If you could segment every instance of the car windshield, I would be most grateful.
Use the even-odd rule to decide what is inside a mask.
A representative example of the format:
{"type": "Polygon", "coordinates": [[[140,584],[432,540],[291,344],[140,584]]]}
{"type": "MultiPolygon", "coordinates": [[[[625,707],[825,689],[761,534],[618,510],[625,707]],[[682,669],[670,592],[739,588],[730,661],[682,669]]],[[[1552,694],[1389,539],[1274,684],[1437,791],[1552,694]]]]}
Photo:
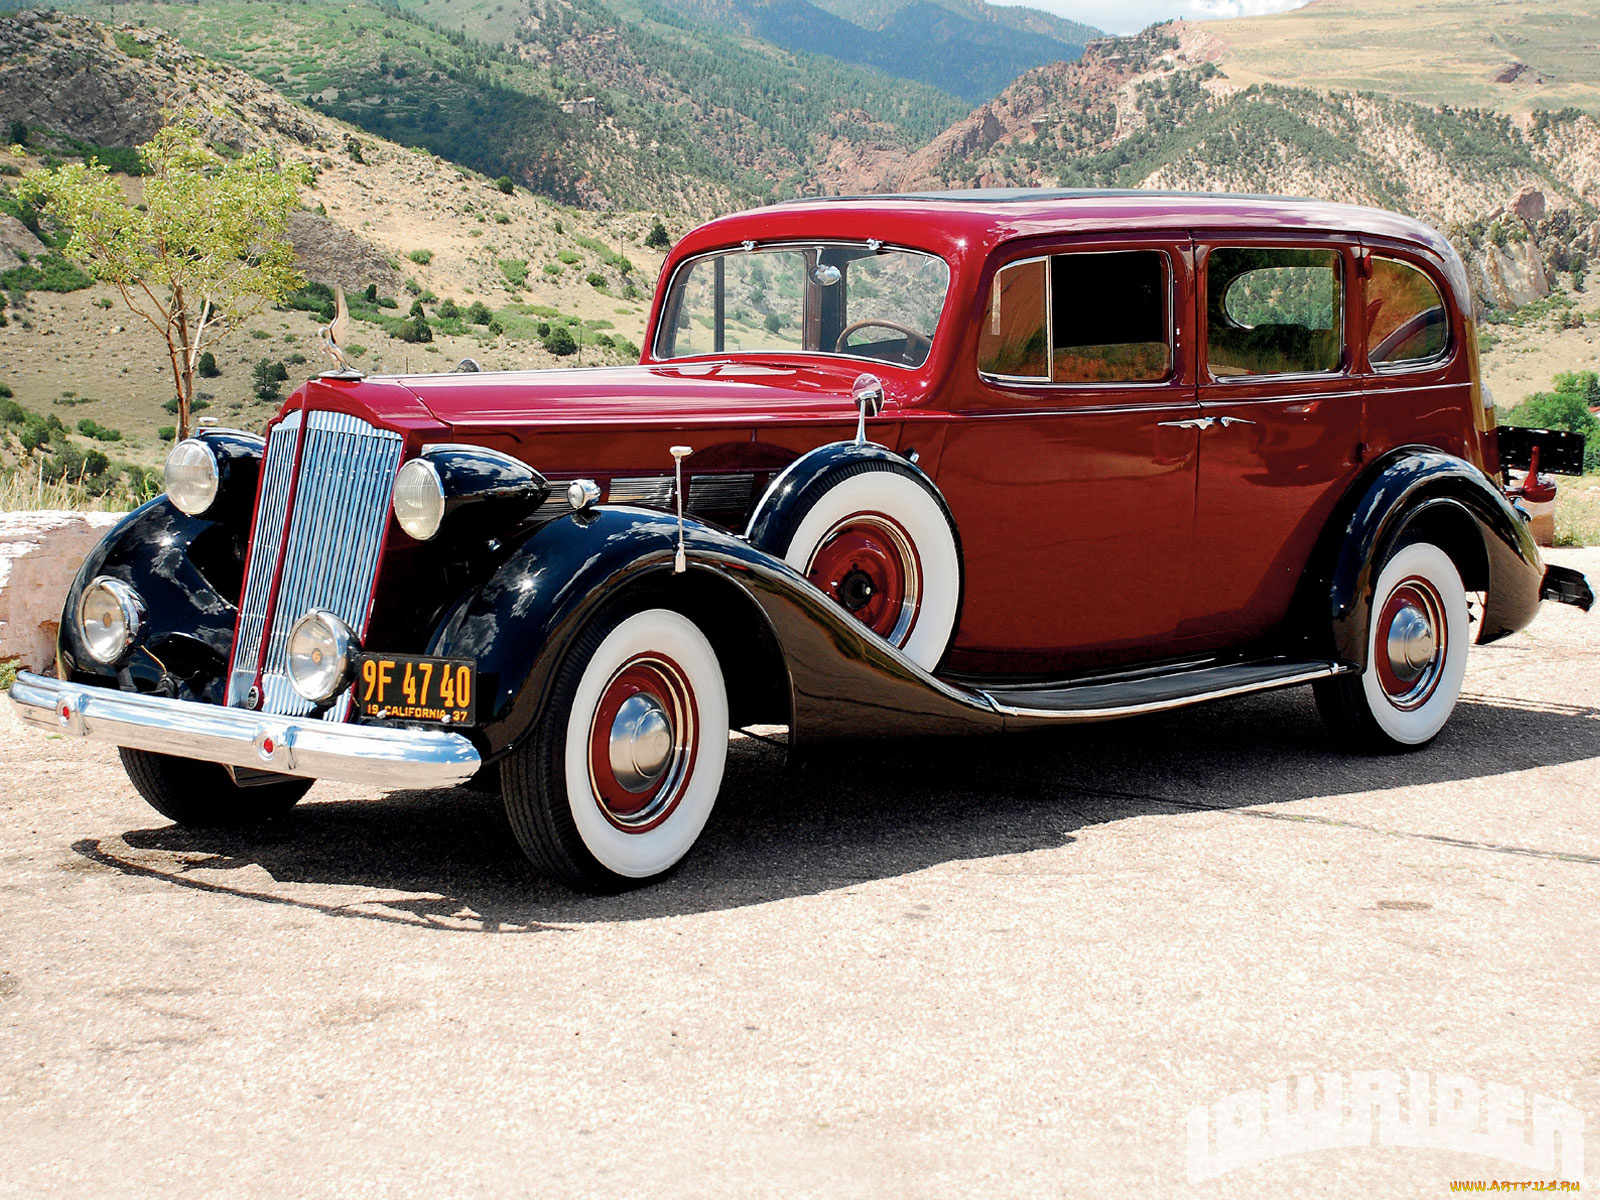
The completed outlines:
{"type": "Polygon", "coordinates": [[[919,367],[929,354],[950,277],[947,264],[932,254],[865,243],[843,243],[754,247],[696,258],[676,272],[657,335],[655,353],[661,359],[739,352],[799,352],[835,354],[919,367]]]}

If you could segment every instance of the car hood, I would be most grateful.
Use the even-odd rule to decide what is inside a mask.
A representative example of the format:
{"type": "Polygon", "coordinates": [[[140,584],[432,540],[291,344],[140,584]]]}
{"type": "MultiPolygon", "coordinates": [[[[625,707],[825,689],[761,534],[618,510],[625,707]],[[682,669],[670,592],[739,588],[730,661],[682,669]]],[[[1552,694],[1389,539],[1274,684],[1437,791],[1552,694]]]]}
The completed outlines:
{"type": "MultiPolygon", "coordinates": [[[[441,422],[461,432],[606,424],[635,425],[677,425],[704,422],[829,419],[854,416],[851,386],[867,365],[858,362],[787,364],[700,361],[682,364],[405,376],[392,380],[414,396],[441,422]]],[[[902,388],[884,372],[885,392],[892,403],[902,388]]]]}

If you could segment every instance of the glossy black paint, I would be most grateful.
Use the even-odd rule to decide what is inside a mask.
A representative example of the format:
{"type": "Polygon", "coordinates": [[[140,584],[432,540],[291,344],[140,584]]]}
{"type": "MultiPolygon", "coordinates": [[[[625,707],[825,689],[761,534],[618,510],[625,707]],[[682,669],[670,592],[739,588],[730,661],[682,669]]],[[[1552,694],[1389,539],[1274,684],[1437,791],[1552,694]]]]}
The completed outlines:
{"type": "Polygon", "coordinates": [[[818,447],[797,459],[771,484],[752,515],[745,535],[753,546],[781,555],[816,499],[843,473],[861,463],[887,463],[908,472],[925,486],[950,517],[943,497],[931,479],[914,464],[894,451],[876,443],[837,442],[818,447]]]}
{"type": "Polygon", "coordinates": [[[479,667],[479,748],[488,762],[512,750],[544,716],[555,675],[578,630],[609,604],[665,606],[687,612],[711,638],[729,676],[736,725],[768,720],[789,723],[793,744],[859,737],[998,731],[1003,721],[978,695],[936,681],[908,663],[784,563],[732,534],[691,519],[684,523],[688,570],[680,576],[671,571],[679,524],[670,514],[642,509],[605,506],[551,521],[523,542],[492,577],[449,612],[427,648],[430,654],[475,658],[479,667]]]}
{"type": "Polygon", "coordinates": [[[1310,610],[1314,641],[1318,621],[1332,621],[1332,654],[1340,661],[1360,669],[1366,666],[1366,638],[1376,577],[1391,548],[1407,533],[1423,534],[1440,543],[1461,565],[1468,590],[1485,590],[1486,598],[1477,641],[1485,644],[1521,629],[1531,621],[1538,607],[1545,570],[1529,528],[1489,477],[1464,460],[1424,447],[1407,447],[1384,457],[1358,482],[1324,540],[1323,571],[1309,575],[1309,590],[1324,599],[1310,610]]]}
{"type": "Polygon", "coordinates": [[[206,429],[195,436],[212,451],[218,462],[219,484],[217,498],[205,516],[214,520],[246,526],[252,514],[258,485],[260,468],[265,450],[265,439],[257,435],[233,429],[206,429]]]}
{"type": "Polygon", "coordinates": [[[445,494],[445,513],[438,537],[452,537],[471,531],[482,536],[495,536],[515,527],[547,498],[551,489],[546,479],[537,471],[507,454],[473,445],[441,444],[426,446],[421,455],[438,471],[445,494]]]}
{"type": "Polygon", "coordinates": [[[138,508],[115,526],[87,557],[66,596],[58,642],[58,672],[63,679],[216,704],[223,702],[223,684],[236,624],[236,601],[242,587],[244,540],[241,530],[207,517],[188,517],[162,496],[138,508]],[[145,631],[122,665],[110,668],[87,655],[78,632],[77,609],[84,586],[101,574],[127,582],[145,601],[145,631]]]}
{"type": "Polygon", "coordinates": [[[1587,613],[1593,606],[1595,598],[1593,591],[1585,577],[1579,572],[1572,569],[1555,565],[1548,565],[1541,589],[1541,598],[1571,605],[1587,613]]]}

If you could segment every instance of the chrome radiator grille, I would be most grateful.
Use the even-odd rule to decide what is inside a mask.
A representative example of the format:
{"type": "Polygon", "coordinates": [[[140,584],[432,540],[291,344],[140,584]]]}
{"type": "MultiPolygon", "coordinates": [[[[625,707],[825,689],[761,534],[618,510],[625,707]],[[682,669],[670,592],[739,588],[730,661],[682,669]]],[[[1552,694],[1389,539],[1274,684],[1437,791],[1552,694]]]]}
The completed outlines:
{"type": "MultiPolygon", "coordinates": [[[[287,677],[287,638],[295,622],[311,607],[330,610],[361,634],[373,590],[393,481],[403,449],[403,438],[346,414],[313,411],[304,418],[303,443],[300,447],[302,416],[297,411],[275,427],[267,449],[230,680],[228,704],[244,705],[265,645],[261,679],[261,711],[284,715],[305,715],[315,707],[294,691],[287,677]],[[284,561],[275,604],[271,598],[280,550],[284,561]]],[[[343,700],[327,714],[330,720],[343,720],[348,702],[343,700]]]]}

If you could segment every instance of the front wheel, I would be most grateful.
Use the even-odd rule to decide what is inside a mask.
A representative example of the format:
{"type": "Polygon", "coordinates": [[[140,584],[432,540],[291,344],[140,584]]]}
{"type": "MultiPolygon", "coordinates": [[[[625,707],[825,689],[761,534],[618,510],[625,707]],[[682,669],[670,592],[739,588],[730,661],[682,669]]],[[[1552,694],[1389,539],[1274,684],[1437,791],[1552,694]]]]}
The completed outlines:
{"type": "Polygon", "coordinates": [[[129,748],[118,749],[125,771],[137,791],[157,812],[180,825],[192,828],[238,827],[256,824],[287,813],[308,792],[313,780],[284,777],[279,781],[241,788],[222,765],[129,748]]]}
{"type": "Polygon", "coordinates": [[[720,790],[729,739],[729,710],[724,677],[713,647],[693,621],[672,610],[652,609],[594,622],[577,637],[559,673],[550,706],[534,733],[502,764],[502,791],[508,819],[525,854],[543,872],[576,890],[614,893],[656,879],[672,869],[692,847],[705,825],[720,790]]]}
{"type": "Polygon", "coordinates": [[[1358,675],[1347,675],[1319,681],[1314,688],[1320,713],[1337,743],[1362,753],[1389,753],[1424,746],[1440,732],[1454,709],[1464,679],[1470,632],[1465,590],[1459,571],[1446,553],[1431,543],[1415,542],[1401,547],[1385,563],[1375,587],[1367,639],[1367,667],[1358,675]]]}

